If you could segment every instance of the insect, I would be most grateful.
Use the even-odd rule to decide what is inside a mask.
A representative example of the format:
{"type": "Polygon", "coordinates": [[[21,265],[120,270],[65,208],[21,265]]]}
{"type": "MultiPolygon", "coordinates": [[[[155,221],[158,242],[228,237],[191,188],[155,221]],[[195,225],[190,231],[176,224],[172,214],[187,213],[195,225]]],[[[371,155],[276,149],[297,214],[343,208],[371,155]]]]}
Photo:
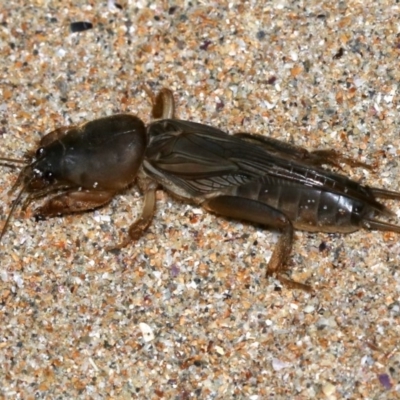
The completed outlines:
{"type": "MultiPolygon", "coordinates": [[[[348,233],[363,228],[400,233],[400,227],[378,219],[393,214],[377,198],[400,199],[400,193],[382,189],[364,186],[340,174],[326,169],[324,165],[337,166],[342,162],[354,166],[366,165],[342,156],[332,150],[310,152],[302,148],[262,136],[245,133],[230,135],[211,126],[193,122],[174,119],[174,104],[172,92],[164,88],[153,101],[153,116],[158,119],[145,127],[140,119],[126,113],[93,121],[77,127],[60,128],[44,137],[33,159],[21,172],[14,187],[22,186],[7,219],[0,237],[4,234],[12,213],[23,195],[27,194],[22,206],[23,210],[34,200],[57,193],[35,211],[38,217],[46,217],[96,208],[110,201],[112,197],[136,179],[145,196],[141,216],[129,228],[129,238],[121,243],[118,248],[139,237],[152,220],[155,208],[155,191],[160,186],[179,199],[197,204],[209,211],[229,218],[240,219],[279,231],[280,235],[267,266],[267,275],[274,274],[284,283],[296,288],[311,290],[308,285],[292,281],[286,277],[287,262],[292,248],[294,230],[348,233]]],[[[4,157],[3,163],[11,161],[4,157]]]]}

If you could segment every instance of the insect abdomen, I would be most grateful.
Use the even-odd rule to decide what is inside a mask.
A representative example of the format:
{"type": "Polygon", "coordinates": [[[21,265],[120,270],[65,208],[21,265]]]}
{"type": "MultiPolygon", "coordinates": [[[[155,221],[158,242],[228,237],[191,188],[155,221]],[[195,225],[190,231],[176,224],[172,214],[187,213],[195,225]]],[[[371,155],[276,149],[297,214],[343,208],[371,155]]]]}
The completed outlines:
{"type": "Polygon", "coordinates": [[[290,182],[284,180],[281,182],[274,182],[269,184],[264,182],[255,182],[245,185],[236,188],[236,195],[257,200],[270,206],[284,213],[292,223],[295,228],[308,231],[339,232],[351,232],[359,229],[360,223],[365,215],[372,210],[367,206],[358,201],[344,195],[290,182]]]}

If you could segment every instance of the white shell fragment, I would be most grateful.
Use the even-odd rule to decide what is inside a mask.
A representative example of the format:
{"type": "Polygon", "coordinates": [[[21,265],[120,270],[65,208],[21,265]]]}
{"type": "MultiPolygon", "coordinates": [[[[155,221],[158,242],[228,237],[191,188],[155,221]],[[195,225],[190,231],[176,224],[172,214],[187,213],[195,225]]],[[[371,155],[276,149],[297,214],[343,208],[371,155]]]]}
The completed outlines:
{"type": "Polygon", "coordinates": [[[224,349],[220,346],[217,346],[216,344],[215,348],[216,352],[220,355],[225,355],[225,353],[224,349]]]}
{"type": "Polygon", "coordinates": [[[144,323],[139,323],[139,327],[142,333],[144,341],[148,342],[152,341],[155,337],[152,329],[148,324],[144,323]]]}
{"type": "Polygon", "coordinates": [[[292,364],[288,362],[282,361],[276,358],[273,358],[272,362],[272,366],[275,371],[279,371],[281,370],[292,366],[292,364]]]}

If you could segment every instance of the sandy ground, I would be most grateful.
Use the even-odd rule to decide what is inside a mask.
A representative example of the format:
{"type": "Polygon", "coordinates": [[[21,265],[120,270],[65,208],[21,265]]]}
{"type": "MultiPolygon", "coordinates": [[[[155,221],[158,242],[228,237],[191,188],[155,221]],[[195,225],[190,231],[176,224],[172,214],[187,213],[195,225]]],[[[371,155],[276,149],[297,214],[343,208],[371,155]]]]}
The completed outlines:
{"type": "MultiPolygon", "coordinates": [[[[400,314],[399,235],[379,232],[361,231],[348,235],[297,232],[291,262],[293,279],[314,285],[315,294],[286,289],[273,279],[264,279],[265,268],[278,234],[253,226],[220,218],[158,192],[157,212],[152,225],[139,241],[118,252],[106,252],[105,247],[120,240],[141,208],[141,195],[134,186],[100,210],[36,223],[32,217],[35,204],[24,213],[18,211],[0,245],[0,397],[6,399],[128,399],[132,398],[151,399],[394,399],[400,397],[400,314]]],[[[12,0],[3,3],[0,10],[0,141],[2,154],[16,158],[35,148],[40,137],[55,128],[121,112],[131,112],[150,122],[150,103],[140,84],[149,84],[155,91],[166,86],[174,91],[180,118],[211,124],[227,131],[260,133],[312,149],[334,148],[358,160],[377,164],[374,171],[344,167],[344,173],[367,184],[399,191],[399,104],[400,6],[392,1],[290,1],[174,2],[122,1],[116,5],[106,1],[32,1],[12,0]],[[91,21],[93,29],[71,34],[70,22],[91,21]]],[[[1,166],[0,205],[3,224],[14,196],[7,193],[17,176],[17,170],[1,166]]],[[[400,206],[394,202],[385,203],[400,217],[400,206]]]]}

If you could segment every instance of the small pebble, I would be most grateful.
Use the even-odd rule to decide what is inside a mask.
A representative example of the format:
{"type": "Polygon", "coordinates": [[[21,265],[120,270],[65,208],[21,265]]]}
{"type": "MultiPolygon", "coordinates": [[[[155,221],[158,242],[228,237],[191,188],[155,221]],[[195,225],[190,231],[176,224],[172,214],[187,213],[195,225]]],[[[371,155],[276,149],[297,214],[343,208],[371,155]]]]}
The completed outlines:
{"type": "Polygon", "coordinates": [[[275,357],[272,361],[272,366],[275,371],[279,371],[281,370],[292,366],[292,364],[287,362],[282,361],[276,358],[275,357]]]}
{"type": "Polygon", "coordinates": [[[387,390],[391,389],[392,385],[392,384],[390,380],[390,376],[389,378],[388,374],[381,374],[377,376],[380,382],[387,390]]]}
{"type": "Polygon", "coordinates": [[[328,382],[322,386],[322,390],[325,396],[329,398],[335,393],[336,389],[336,388],[332,383],[328,382]]]}
{"type": "Polygon", "coordinates": [[[93,28],[93,24],[89,22],[81,21],[77,22],[74,22],[70,24],[70,29],[72,33],[80,32],[91,29],[93,28]]]}
{"type": "Polygon", "coordinates": [[[309,305],[305,307],[304,310],[305,313],[311,313],[315,311],[315,307],[313,305],[309,305]]]}

